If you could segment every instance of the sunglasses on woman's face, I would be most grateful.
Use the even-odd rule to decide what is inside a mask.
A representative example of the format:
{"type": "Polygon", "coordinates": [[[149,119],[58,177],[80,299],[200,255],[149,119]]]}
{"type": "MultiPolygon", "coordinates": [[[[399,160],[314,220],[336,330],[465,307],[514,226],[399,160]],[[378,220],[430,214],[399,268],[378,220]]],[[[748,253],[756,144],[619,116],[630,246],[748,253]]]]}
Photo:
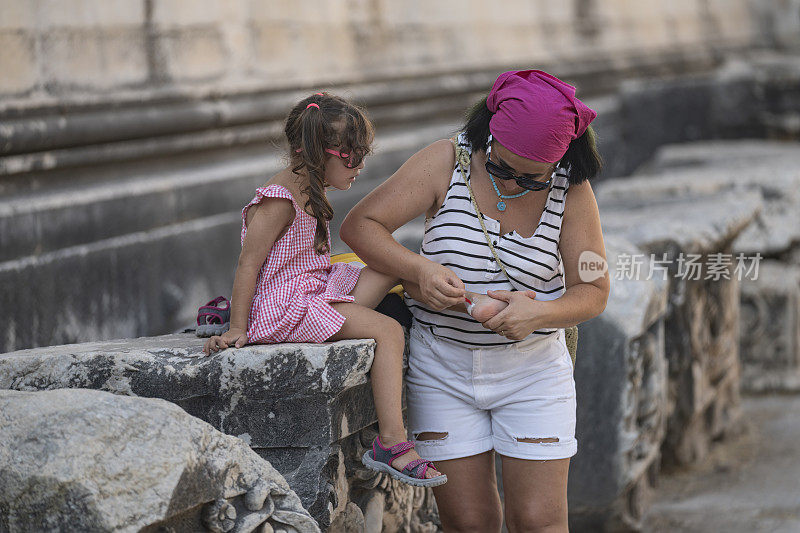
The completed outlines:
{"type": "Polygon", "coordinates": [[[551,169],[549,178],[544,182],[535,180],[529,177],[517,175],[508,169],[500,166],[491,161],[491,154],[486,162],[485,167],[488,173],[500,179],[507,180],[514,180],[520,187],[534,191],[549,188],[551,184],[553,171],[551,169]]]}

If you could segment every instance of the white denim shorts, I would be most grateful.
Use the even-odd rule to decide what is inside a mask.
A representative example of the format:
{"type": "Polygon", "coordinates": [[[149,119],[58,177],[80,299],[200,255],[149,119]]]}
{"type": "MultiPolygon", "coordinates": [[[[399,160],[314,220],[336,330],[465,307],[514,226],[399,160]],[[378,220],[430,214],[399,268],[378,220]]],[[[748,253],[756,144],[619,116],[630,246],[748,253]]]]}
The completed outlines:
{"type": "Polygon", "coordinates": [[[576,394],[572,362],[564,340],[563,328],[546,337],[527,339],[512,346],[471,349],[435,336],[430,329],[415,322],[411,330],[409,365],[406,377],[408,422],[413,441],[420,456],[433,461],[466,457],[493,449],[503,455],[522,459],[541,460],[569,458],[577,453],[576,424],[576,394]],[[446,433],[446,437],[429,440],[418,440],[418,435],[425,432],[446,433]],[[547,439],[542,442],[525,442],[518,439],[547,439]]]}

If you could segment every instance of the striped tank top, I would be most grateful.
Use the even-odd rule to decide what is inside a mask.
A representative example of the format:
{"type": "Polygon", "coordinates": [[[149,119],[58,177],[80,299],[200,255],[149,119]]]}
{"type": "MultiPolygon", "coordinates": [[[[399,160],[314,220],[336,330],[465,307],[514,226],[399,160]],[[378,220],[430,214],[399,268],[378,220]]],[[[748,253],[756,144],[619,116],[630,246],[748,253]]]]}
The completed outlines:
{"type": "MultiPolygon", "coordinates": [[[[565,293],[563,264],[558,248],[567,190],[569,186],[567,171],[561,167],[556,167],[543,214],[533,235],[525,239],[515,231],[500,235],[500,222],[483,216],[485,226],[500,259],[506,268],[509,278],[505,276],[488,246],[462,174],[456,164],[443,204],[434,216],[426,220],[420,255],[449,268],[463,281],[468,291],[485,294],[489,290],[534,290],[539,301],[555,300],[565,293]]],[[[406,294],[406,303],[418,325],[428,326],[434,334],[446,340],[472,348],[508,345],[522,341],[511,341],[486,328],[468,314],[449,310],[435,311],[406,294]]],[[[526,340],[536,337],[544,337],[559,330],[556,328],[545,328],[533,332],[526,340]]],[[[471,153],[472,149],[462,132],[456,141],[471,153]]],[[[465,168],[465,174],[468,179],[471,169],[465,168]]]]}

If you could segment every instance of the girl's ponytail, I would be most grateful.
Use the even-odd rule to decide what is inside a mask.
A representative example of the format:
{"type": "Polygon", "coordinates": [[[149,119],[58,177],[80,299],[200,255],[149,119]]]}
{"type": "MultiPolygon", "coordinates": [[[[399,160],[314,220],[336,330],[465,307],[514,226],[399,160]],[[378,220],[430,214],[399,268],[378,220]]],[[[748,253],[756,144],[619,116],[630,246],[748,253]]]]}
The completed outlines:
{"type": "Polygon", "coordinates": [[[301,157],[302,163],[291,169],[296,173],[305,167],[309,175],[309,185],[303,191],[309,198],[305,207],[310,208],[317,223],[314,242],[314,247],[318,254],[328,253],[328,234],[326,222],[333,218],[333,209],[328,200],[325,191],[324,167],[326,158],[325,147],[325,140],[331,137],[331,133],[327,131],[322,109],[317,104],[309,103],[301,113],[300,120],[301,157]]]}

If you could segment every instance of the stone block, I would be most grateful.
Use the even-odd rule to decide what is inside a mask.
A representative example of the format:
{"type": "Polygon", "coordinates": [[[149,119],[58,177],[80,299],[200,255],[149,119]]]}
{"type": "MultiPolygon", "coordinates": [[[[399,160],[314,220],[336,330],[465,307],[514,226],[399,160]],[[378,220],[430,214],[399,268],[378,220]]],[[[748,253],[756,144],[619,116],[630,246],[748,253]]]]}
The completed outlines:
{"type": "Polygon", "coordinates": [[[33,390],[73,387],[98,389],[123,394],[166,399],[179,405],[190,414],[208,422],[226,433],[245,438],[253,448],[327,445],[372,423],[375,413],[365,410],[353,388],[368,388],[366,374],[372,362],[372,341],[346,341],[328,344],[251,345],[241,349],[229,349],[207,357],[201,351],[204,340],[192,334],[174,334],[165,336],[57,346],[17,351],[0,356],[0,389],[33,390]]]}
{"type": "Polygon", "coordinates": [[[669,305],[665,323],[665,349],[669,367],[669,398],[671,409],[663,450],[664,465],[686,464],[702,459],[706,454],[711,441],[737,429],[740,414],[738,381],[739,293],[731,244],[753,220],[761,207],[761,195],[755,191],[733,192],[667,198],[644,192],[650,184],[642,182],[625,190],[639,191],[629,198],[624,195],[614,196],[601,187],[598,200],[604,232],[621,235],[650,255],[655,268],[638,275],[657,275],[669,281],[669,305]],[[700,270],[688,267],[693,260],[700,270]],[[709,264],[721,265],[720,272],[709,264]]]}
{"type": "Polygon", "coordinates": [[[240,248],[239,237],[242,217],[237,213],[214,216],[84,244],[4,262],[0,266],[0,304],[14,309],[0,335],[0,351],[7,351],[31,346],[173,332],[195,324],[197,308],[217,295],[229,293],[240,248]],[[214,253],[208,251],[210,242],[214,243],[214,253]]]}
{"type": "Polygon", "coordinates": [[[40,81],[53,92],[62,93],[79,88],[83,91],[100,91],[143,82],[148,79],[148,66],[144,35],[137,29],[117,28],[113,29],[89,28],[57,28],[46,32],[41,41],[41,67],[44,78],[40,81]]]}
{"type": "MultiPolygon", "coordinates": [[[[660,280],[616,280],[612,278],[611,294],[605,311],[596,318],[579,325],[580,334],[575,369],[578,408],[576,433],[580,444],[578,454],[571,459],[568,492],[571,531],[616,531],[640,529],[659,470],[662,443],[669,413],[667,364],[664,351],[664,322],[667,309],[667,282],[660,280]]],[[[617,256],[638,253],[638,249],[617,235],[606,232],[605,240],[610,272],[616,271],[617,256]]]]}
{"type": "Polygon", "coordinates": [[[225,435],[206,423],[191,416],[172,403],[157,399],[127,397],[82,388],[29,392],[0,389],[0,451],[0,527],[5,531],[255,531],[320,532],[319,528],[283,477],[267,462],[257,456],[241,439],[225,435]]]}
{"type": "Polygon", "coordinates": [[[0,72],[5,73],[0,79],[0,95],[14,95],[33,90],[38,82],[38,74],[35,56],[35,38],[33,34],[22,30],[0,29],[0,48],[3,52],[0,56],[0,72]]]}
{"type": "Polygon", "coordinates": [[[615,180],[602,190],[604,195],[634,198],[641,201],[648,197],[665,197],[674,198],[737,191],[760,194],[763,205],[755,220],[740,233],[732,244],[733,252],[751,257],[761,256],[775,259],[761,261],[757,271],[743,278],[741,289],[741,332],[739,343],[742,371],[742,387],[752,392],[772,390],[793,390],[797,389],[798,327],[798,282],[795,256],[800,238],[800,173],[797,169],[800,159],[797,143],[751,139],[734,141],[710,141],[661,147],[642,171],[646,174],[627,180],[615,180]]]}
{"type": "Polygon", "coordinates": [[[59,346],[19,351],[0,355],[0,389],[31,391],[67,388],[97,389],[122,395],[164,399],[180,406],[189,414],[245,441],[257,454],[271,462],[297,494],[305,507],[324,529],[332,523],[382,524],[390,530],[404,530],[414,524],[431,531],[436,522],[431,493],[411,488],[366,469],[359,461],[377,431],[368,374],[372,361],[374,340],[354,340],[322,344],[250,345],[240,349],[229,349],[205,358],[201,350],[204,340],[188,333],[165,336],[59,346]]]}
{"type": "Polygon", "coordinates": [[[645,162],[659,145],[668,143],[683,142],[707,138],[713,133],[713,118],[711,112],[713,106],[712,89],[715,82],[707,78],[700,79],[682,79],[669,82],[659,81],[638,81],[626,82],[621,86],[620,97],[620,119],[624,124],[623,138],[625,145],[626,158],[631,169],[645,162]]]}
{"type": "Polygon", "coordinates": [[[766,260],[760,263],[757,279],[745,279],[741,286],[741,331],[739,346],[742,368],[742,388],[750,392],[766,392],[771,391],[800,392],[800,266],[773,260],[766,260]]]}
{"type": "Polygon", "coordinates": [[[176,82],[218,79],[225,74],[229,59],[223,36],[216,25],[208,24],[170,30],[160,32],[156,38],[157,46],[161,53],[159,58],[163,63],[163,74],[176,82]]]}
{"type": "Polygon", "coordinates": [[[0,5],[0,30],[10,29],[15,30],[32,29],[36,28],[37,10],[36,4],[32,2],[5,2],[0,5]]]}
{"type": "Polygon", "coordinates": [[[126,27],[142,27],[145,21],[145,11],[144,2],[125,0],[108,0],[99,3],[91,0],[60,0],[56,1],[40,2],[37,11],[37,26],[46,32],[55,28],[93,28],[104,27],[112,29],[126,27]]]}
{"type": "Polygon", "coordinates": [[[762,206],[755,219],[736,237],[733,247],[736,252],[750,255],[759,253],[767,257],[780,257],[789,253],[800,240],[800,153],[796,142],[744,140],[740,141],[709,141],[661,147],[653,160],[642,168],[642,173],[628,179],[604,181],[599,201],[612,201],[616,198],[625,198],[631,201],[644,202],[649,198],[676,198],[720,193],[731,194],[759,195],[762,206]],[[740,171],[746,166],[747,172],[740,171]]]}
{"type": "MultiPolygon", "coordinates": [[[[655,175],[675,177],[679,182],[690,184],[689,176],[684,176],[682,171],[693,170],[708,171],[715,177],[720,175],[720,170],[729,171],[740,167],[747,162],[756,163],[751,170],[758,172],[754,180],[746,173],[738,174],[726,173],[728,183],[745,185],[754,181],[760,184],[766,182],[766,173],[758,171],[763,164],[771,166],[772,161],[788,163],[799,158],[797,142],[760,139],[732,139],[728,140],[708,140],[677,144],[665,144],[657,149],[650,160],[635,172],[646,177],[655,175]]],[[[673,179],[659,181],[659,185],[666,187],[672,186],[673,179]]]]}
{"type": "Polygon", "coordinates": [[[225,12],[229,5],[248,4],[247,0],[229,0],[223,3],[216,0],[198,0],[188,3],[181,0],[155,0],[153,4],[152,19],[153,24],[163,28],[204,25],[212,25],[225,20],[225,12]]]}

